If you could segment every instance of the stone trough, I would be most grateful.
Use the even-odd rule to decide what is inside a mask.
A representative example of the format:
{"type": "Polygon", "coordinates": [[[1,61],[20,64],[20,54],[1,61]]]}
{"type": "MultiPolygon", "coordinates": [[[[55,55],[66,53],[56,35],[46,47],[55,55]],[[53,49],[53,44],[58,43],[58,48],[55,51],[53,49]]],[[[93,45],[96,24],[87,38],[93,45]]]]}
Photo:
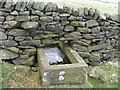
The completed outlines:
{"type": "Polygon", "coordinates": [[[48,85],[57,84],[76,84],[83,83],[86,79],[86,73],[87,65],[84,61],[78,54],[78,53],[66,44],[59,42],[61,43],[58,43],[54,45],[50,45],[38,48],[37,53],[38,64],[41,76],[43,83],[48,85]]]}

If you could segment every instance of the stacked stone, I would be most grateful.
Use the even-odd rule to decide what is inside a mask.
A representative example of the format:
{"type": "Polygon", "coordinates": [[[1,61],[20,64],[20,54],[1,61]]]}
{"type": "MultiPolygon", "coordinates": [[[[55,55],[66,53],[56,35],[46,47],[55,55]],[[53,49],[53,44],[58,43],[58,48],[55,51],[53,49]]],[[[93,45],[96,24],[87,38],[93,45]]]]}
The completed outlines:
{"type": "Polygon", "coordinates": [[[101,12],[98,10],[85,8],[81,8],[77,10],[75,10],[69,7],[65,6],[63,8],[59,8],[57,5],[50,3],[44,4],[46,3],[40,2],[20,2],[14,3],[6,2],[2,2],[1,4],[0,19],[0,49],[1,47],[0,56],[1,54],[0,59],[5,60],[10,60],[15,64],[21,64],[30,66],[35,65],[36,59],[36,51],[39,46],[47,44],[51,44],[59,41],[66,42],[71,44],[72,48],[76,50],[80,56],[82,56],[86,63],[93,65],[97,65],[103,61],[106,60],[111,60],[116,59],[118,58],[117,53],[118,55],[117,49],[119,36],[118,35],[118,23],[115,21],[111,20],[110,15],[105,15],[101,12]]]}

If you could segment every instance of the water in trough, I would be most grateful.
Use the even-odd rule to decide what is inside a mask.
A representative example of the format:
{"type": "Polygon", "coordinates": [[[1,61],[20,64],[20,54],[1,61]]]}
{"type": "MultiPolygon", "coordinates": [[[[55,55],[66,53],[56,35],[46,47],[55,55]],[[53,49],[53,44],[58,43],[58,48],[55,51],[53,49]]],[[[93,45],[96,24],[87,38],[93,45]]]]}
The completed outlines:
{"type": "Polygon", "coordinates": [[[61,50],[57,47],[48,47],[44,48],[44,51],[50,65],[59,64],[70,64],[70,61],[63,51],[61,50]]]}

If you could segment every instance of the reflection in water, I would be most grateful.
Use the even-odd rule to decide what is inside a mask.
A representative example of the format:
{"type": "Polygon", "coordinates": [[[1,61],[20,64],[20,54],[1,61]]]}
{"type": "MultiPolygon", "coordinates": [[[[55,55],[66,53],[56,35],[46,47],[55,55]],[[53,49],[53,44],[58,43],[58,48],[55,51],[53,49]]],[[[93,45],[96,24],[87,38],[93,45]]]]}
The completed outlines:
{"type": "Polygon", "coordinates": [[[50,48],[48,47],[44,49],[45,54],[47,58],[50,65],[57,64],[65,64],[70,62],[66,62],[67,59],[64,53],[60,50],[59,49],[58,47],[52,47],[50,48]]]}

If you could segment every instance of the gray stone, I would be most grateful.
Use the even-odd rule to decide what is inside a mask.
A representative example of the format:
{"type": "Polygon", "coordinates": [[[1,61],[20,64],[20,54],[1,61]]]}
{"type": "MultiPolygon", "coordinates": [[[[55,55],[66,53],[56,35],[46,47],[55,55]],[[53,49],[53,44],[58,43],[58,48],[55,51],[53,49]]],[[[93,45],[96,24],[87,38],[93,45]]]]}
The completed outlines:
{"type": "Polygon", "coordinates": [[[58,15],[61,17],[67,17],[71,15],[67,13],[66,13],[62,13],[58,15]]]}
{"type": "Polygon", "coordinates": [[[73,8],[72,13],[73,16],[78,16],[79,14],[78,10],[74,10],[73,8]]]}
{"type": "Polygon", "coordinates": [[[39,17],[37,16],[30,16],[31,21],[38,21],[39,19],[39,17]]]}
{"type": "Polygon", "coordinates": [[[79,32],[72,32],[64,35],[66,36],[64,37],[80,37],[81,35],[81,33],[79,32]]]}
{"type": "Polygon", "coordinates": [[[22,11],[24,12],[19,12],[19,15],[25,16],[29,16],[30,12],[28,11],[22,11]]]}
{"type": "Polygon", "coordinates": [[[60,19],[60,17],[59,16],[55,16],[54,19],[55,21],[59,21],[60,19]]]}
{"type": "Polygon", "coordinates": [[[24,53],[31,56],[32,55],[36,54],[37,50],[36,48],[31,48],[33,49],[26,49],[25,48],[24,53]]]}
{"type": "Polygon", "coordinates": [[[31,13],[32,15],[36,15],[43,16],[45,14],[43,12],[36,10],[32,10],[31,13]]]}
{"type": "Polygon", "coordinates": [[[18,11],[14,11],[9,14],[11,15],[18,15],[18,11]]]}
{"type": "Polygon", "coordinates": [[[20,45],[27,46],[36,46],[41,44],[41,41],[39,40],[30,40],[28,41],[23,41],[19,43],[20,45]]]}
{"type": "Polygon", "coordinates": [[[94,15],[95,11],[95,9],[91,8],[89,10],[89,15],[92,16],[94,15]]]}
{"type": "Polygon", "coordinates": [[[12,29],[9,33],[8,31],[8,35],[17,36],[29,36],[29,32],[26,31],[22,29],[12,29]]]}
{"type": "Polygon", "coordinates": [[[6,19],[8,21],[10,21],[14,19],[14,16],[7,16],[6,19]]]}
{"type": "Polygon", "coordinates": [[[2,16],[0,16],[0,22],[4,21],[4,17],[2,16]]]}
{"type": "Polygon", "coordinates": [[[32,66],[33,65],[35,60],[35,56],[33,56],[29,57],[29,58],[25,60],[25,65],[30,66],[32,66]]]}
{"type": "Polygon", "coordinates": [[[16,39],[14,40],[18,41],[22,41],[26,38],[23,36],[19,36],[14,38],[16,39]]]}
{"type": "Polygon", "coordinates": [[[63,26],[55,26],[55,30],[54,33],[62,33],[64,28],[63,26]]]}
{"type": "Polygon", "coordinates": [[[78,27],[77,31],[78,29],[78,31],[83,33],[87,33],[91,32],[91,29],[87,28],[84,28],[78,27]]]}
{"type": "Polygon", "coordinates": [[[37,10],[43,11],[45,7],[45,3],[43,2],[34,2],[33,4],[33,8],[37,10]]]}
{"type": "Polygon", "coordinates": [[[10,2],[7,0],[5,6],[5,8],[11,8],[12,4],[12,1],[10,2]]]}
{"type": "Polygon", "coordinates": [[[76,17],[72,16],[71,16],[67,19],[71,21],[76,20],[76,17]]]}
{"type": "Polygon", "coordinates": [[[86,25],[87,27],[91,27],[98,26],[100,24],[95,20],[88,20],[87,22],[86,20],[86,25]]]}
{"type": "Polygon", "coordinates": [[[75,44],[74,43],[72,47],[75,48],[73,49],[81,52],[87,52],[88,51],[86,47],[75,44]]]}
{"type": "Polygon", "coordinates": [[[96,38],[93,36],[90,35],[92,34],[83,34],[83,38],[88,39],[89,40],[90,38],[90,40],[96,38]]]}
{"type": "Polygon", "coordinates": [[[18,57],[19,55],[10,51],[5,49],[1,49],[0,52],[0,60],[13,59],[18,57]]]}
{"type": "Polygon", "coordinates": [[[6,48],[6,49],[11,51],[17,53],[19,52],[19,48],[15,47],[10,47],[6,48]]]}
{"type": "Polygon", "coordinates": [[[56,4],[52,4],[51,2],[47,4],[45,10],[46,12],[57,11],[57,7],[58,8],[56,4]]]}
{"type": "Polygon", "coordinates": [[[82,46],[89,46],[89,44],[85,42],[81,41],[71,41],[71,44],[76,44],[82,46]]]}
{"type": "Polygon", "coordinates": [[[112,58],[113,60],[114,56],[114,52],[110,52],[103,54],[103,56],[105,60],[107,59],[111,59],[112,58]]]}
{"type": "Polygon", "coordinates": [[[37,29],[38,27],[38,22],[34,22],[28,21],[30,22],[23,22],[21,25],[22,28],[27,29],[37,29]]]}
{"type": "Polygon", "coordinates": [[[100,77],[105,75],[106,74],[105,71],[97,66],[93,67],[89,72],[89,77],[96,78],[94,79],[99,79],[100,77]]]}
{"type": "Polygon", "coordinates": [[[72,21],[71,24],[73,26],[79,27],[77,26],[84,27],[85,26],[85,22],[79,21],[72,21]]]}
{"type": "Polygon", "coordinates": [[[29,21],[30,20],[30,16],[15,16],[15,20],[18,21],[29,21]]]}
{"type": "Polygon", "coordinates": [[[90,53],[86,52],[78,52],[79,55],[84,58],[89,58],[90,57],[90,53]]]}
{"type": "Polygon", "coordinates": [[[15,27],[18,23],[17,21],[5,21],[2,26],[4,28],[11,28],[15,27]]]}
{"type": "Polygon", "coordinates": [[[92,50],[94,51],[104,49],[106,48],[106,44],[100,44],[102,45],[98,45],[90,46],[88,47],[89,51],[93,51],[92,50]]]}
{"type": "Polygon", "coordinates": [[[64,16],[59,19],[62,21],[67,21],[67,17],[64,17],[64,16]]]}
{"type": "Polygon", "coordinates": [[[98,26],[99,27],[95,27],[91,28],[92,33],[94,34],[95,33],[99,33],[100,31],[100,27],[98,26]]]}
{"type": "Polygon", "coordinates": [[[27,9],[25,8],[27,3],[28,2],[25,2],[23,1],[21,5],[20,11],[23,11],[27,9]]]}
{"type": "Polygon", "coordinates": [[[65,26],[64,30],[67,31],[74,31],[74,27],[69,25],[68,25],[66,26],[65,26]]]}
{"type": "Polygon", "coordinates": [[[17,46],[18,44],[18,43],[12,40],[4,40],[0,41],[0,47],[8,47],[17,46]]]}
{"type": "Polygon", "coordinates": [[[105,14],[101,11],[100,10],[99,19],[104,20],[106,20],[106,18],[105,14]]]}
{"type": "Polygon", "coordinates": [[[92,52],[90,56],[89,60],[93,62],[96,61],[100,61],[100,53],[98,52],[92,52]]]}
{"type": "Polygon", "coordinates": [[[53,21],[53,17],[51,16],[42,16],[44,17],[40,17],[41,22],[42,21],[49,22],[53,21]]]}
{"type": "Polygon", "coordinates": [[[7,35],[5,33],[1,32],[0,33],[0,40],[7,39],[7,35]]]}
{"type": "Polygon", "coordinates": [[[69,25],[70,22],[68,21],[61,21],[61,24],[64,25],[69,25]]]}
{"type": "Polygon", "coordinates": [[[24,65],[25,63],[25,59],[21,58],[17,58],[11,61],[13,62],[13,63],[17,65],[24,65]]]}
{"type": "Polygon", "coordinates": [[[63,11],[70,14],[72,13],[72,8],[67,6],[63,6],[63,11]]]}
{"type": "Polygon", "coordinates": [[[98,19],[100,15],[100,11],[97,9],[95,9],[94,19],[98,19]]]}
{"type": "Polygon", "coordinates": [[[85,7],[84,10],[84,15],[88,15],[88,11],[89,12],[88,8],[85,7]]]}
{"type": "Polygon", "coordinates": [[[79,10],[78,8],[79,16],[84,16],[84,10],[85,9],[81,8],[79,10]]]}
{"type": "Polygon", "coordinates": [[[5,30],[6,29],[0,28],[0,32],[4,32],[5,30]]]}
{"type": "Polygon", "coordinates": [[[47,30],[54,31],[55,30],[55,26],[53,25],[47,25],[47,30]]]}
{"type": "Polygon", "coordinates": [[[15,9],[19,11],[21,8],[22,3],[21,0],[17,0],[19,1],[16,3],[15,9]]]}

